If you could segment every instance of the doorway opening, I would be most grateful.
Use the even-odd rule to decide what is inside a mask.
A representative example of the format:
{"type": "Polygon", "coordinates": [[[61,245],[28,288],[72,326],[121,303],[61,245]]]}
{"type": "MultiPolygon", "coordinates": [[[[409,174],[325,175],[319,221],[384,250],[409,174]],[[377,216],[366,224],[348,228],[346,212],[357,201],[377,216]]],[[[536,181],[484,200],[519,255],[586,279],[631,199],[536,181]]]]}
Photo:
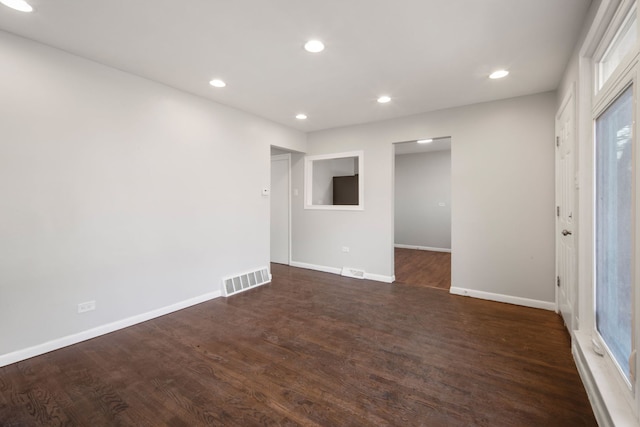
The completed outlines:
{"type": "Polygon", "coordinates": [[[403,142],[394,144],[394,264],[396,283],[409,284],[447,290],[451,288],[451,137],[441,137],[431,139],[403,142]]]}
{"type": "Polygon", "coordinates": [[[279,264],[290,265],[291,261],[291,153],[282,150],[275,147],[271,147],[271,171],[270,194],[270,262],[279,264]]]}
{"type": "Polygon", "coordinates": [[[568,330],[572,331],[577,322],[578,314],[574,309],[577,292],[577,262],[575,246],[575,239],[573,233],[576,229],[576,182],[575,155],[576,143],[575,120],[575,98],[573,88],[565,98],[556,116],[556,262],[556,297],[557,309],[561,314],[568,330]]]}

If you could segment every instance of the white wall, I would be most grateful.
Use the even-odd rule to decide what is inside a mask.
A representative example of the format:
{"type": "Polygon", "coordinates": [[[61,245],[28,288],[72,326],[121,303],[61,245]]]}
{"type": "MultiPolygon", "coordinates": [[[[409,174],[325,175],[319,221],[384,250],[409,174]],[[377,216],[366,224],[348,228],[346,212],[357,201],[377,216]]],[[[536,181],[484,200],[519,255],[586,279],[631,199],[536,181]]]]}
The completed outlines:
{"type": "Polygon", "coordinates": [[[446,150],[429,152],[397,155],[395,159],[395,244],[444,249],[451,249],[451,150],[446,150]]]}
{"type": "MultiPolygon", "coordinates": [[[[593,147],[587,142],[592,138],[591,129],[592,124],[590,115],[591,109],[592,77],[590,73],[591,65],[581,66],[580,51],[601,4],[601,0],[594,0],[589,9],[577,43],[569,60],[557,90],[556,113],[560,110],[562,104],[568,96],[573,96],[575,104],[575,132],[577,144],[574,154],[575,158],[576,176],[580,181],[579,188],[586,190],[592,186],[590,173],[584,173],[592,168],[592,153],[593,147]]],[[[593,201],[589,191],[581,191],[574,194],[576,206],[574,220],[577,225],[574,235],[574,245],[579,265],[591,265],[591,254],[593,250],[589,241],[585,241],[582,237],[591,234],[591,209],[593,201]]],[[[580,311],[589,312],[594,303],[590,291],[590,286],[582,293],[580,287],[591,283],[591,267],[578,269],[576,278],[577,294],[572,296],[574,307],[568,307],[574,324],[579,325],[580,311]]],[[[593,327],[590,317],[586,316],[582,322],[584,326],[593,327]],[[585,324],[589,320],[589,325],[585,324]]]]}
{"type": "Polygon", "coordinates": [[[2,59],[0,70],[0,339],[0,361],[4,355],[220,290],[221,277],[269,264],[269,199],[260,195],[262,188],[269,185],[270,145],[305,151],[306,135],[256,117],[0,31],[2,59]],[[97,310],[77,315],[77,303],[90,300],[97,301],[97,310]]]}
{"type": "MultiPolygon", "coordinates": [[[[317,132],[308,135],[308,154],[321,154],[364,149],[365,211],[315,211],[301,209],[301,203],[293,203],[293,261],[335,268],[349,266],[387,277],[393,275],[393,143],[431,137],[452,136],[452,286],[546,302],[554,302],[554,128],[555,92],[534,95],[440,111],[386,121],[317,132]],[[341,246],[350,246],[350,253],[341,252],[341,246]]],[[[293,186],[301,188],[302,164],[297,161],[293,186]]]]}
{"type": "Polygon", "coordinates": [[[599,425],[606,426],[622,425],[629,426],[638,426],[637,405],[626,384],[621,381],[613,362],[607,354],[603,357],[594,351],[593,340],[595,325],[593,275],[593,172],[594,165],[593,152],[593,134],[592,100],[593,82],[591,56],[597,42],[606,28],[619,2],[604,0],[593,0],[586,18],[579,40],[569,61],[557,91],[556,111],[560,109],[562,103],[571,92],[576,100],[576,171],[578,184],[575,195],[578,209],[574,219],[576,226],[573,231],[577,258],[577,293],[572,300],[573,330],[569,330],[572,340],[572,352],[599,425]]]}

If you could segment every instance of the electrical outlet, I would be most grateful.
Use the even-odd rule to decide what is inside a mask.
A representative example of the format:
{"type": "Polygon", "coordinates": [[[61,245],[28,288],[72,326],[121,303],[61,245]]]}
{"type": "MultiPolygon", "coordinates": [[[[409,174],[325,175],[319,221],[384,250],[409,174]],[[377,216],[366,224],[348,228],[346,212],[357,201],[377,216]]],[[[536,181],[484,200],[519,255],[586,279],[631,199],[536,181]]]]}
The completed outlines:
{"type": "Polygon", "coordinates": [[[95,299],[91,301],[84,302],[78,304],[78,313],[82,313],[95,310],[96,308],[96,304],[95,299]]]}
{"type": "Polygon", "coordinates": [[[342,252],[347,253],[351,252],[350,251],[349,247],[343,246],[342,248],[342,252]]]}

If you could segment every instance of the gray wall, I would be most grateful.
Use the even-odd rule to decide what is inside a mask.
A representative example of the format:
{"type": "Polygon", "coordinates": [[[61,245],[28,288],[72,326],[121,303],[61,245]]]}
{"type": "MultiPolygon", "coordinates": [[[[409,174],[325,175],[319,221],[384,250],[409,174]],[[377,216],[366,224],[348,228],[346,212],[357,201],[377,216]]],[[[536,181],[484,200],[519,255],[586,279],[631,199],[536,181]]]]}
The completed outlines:
{"type": "MultiPolygon", "coordinates": [[[[439,111],[386,121],[315,132],[308,135],[308,154],[325,154],[364,149],[364,177],[365,211],[320,211],[304,210],[301,203],[293,203],[293,261],[335,268],[350,266],[383,276],[393,276],[394,215],[393,200],[394,157],[392,143],[437,136],[452,136],[452,286],[548,302],[554,302],[554,133],[555,92],[539,94],[439,111]],[[341,252],[341,246],[350,246],[350,253],[341,252]]],[[[293,175],[295,188],[302,188],[302,167],[298,161],[293,175]]]]}
{"type": "Polygon", "coordinates": [[[396,155],[395,160],[395,244],[442,249],[451,249],[451,150],[396,155]],[[444,206],[439,205],[444,202],[444,206]]]}
{"type": "Polygon", "coordinates": [[[256,117],[0,31],[0,94],[0,360],[4,355],[220,290],[222,277],[269,264],[269,198],[261,196],[261,189],[270,185],[270,144],[303,152],[306,148],[306,135],[256,117]],[[97,310],[78,315],[77,303],[96,299],[97,310]]]}

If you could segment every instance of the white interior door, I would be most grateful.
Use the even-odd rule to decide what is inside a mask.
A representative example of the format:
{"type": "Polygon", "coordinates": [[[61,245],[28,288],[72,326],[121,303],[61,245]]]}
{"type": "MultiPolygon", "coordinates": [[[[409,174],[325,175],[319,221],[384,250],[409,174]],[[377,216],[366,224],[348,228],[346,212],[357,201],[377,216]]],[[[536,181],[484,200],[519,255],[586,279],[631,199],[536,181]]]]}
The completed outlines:
{"type": "Polygon", "coordinates": [[[572,89],[565,99],[556,117],[556,199],[557,203],[556,226],[557,305],[566,325],[569,330],[575,329],[578,315],[576,301],[576,273],[577,269],[575,249],[576,215],[575,203],[577,190],[577,182],[575,170],[576,144],[575,121],[575,101],[572,89]]]}
{"type": "Polygon", "coordinates": [[[289,199],[290,191],[290,154],[271,156],[271,199],[270,244],[271,262],[289,265],[290,261],[290,203],[289,199]]]}

